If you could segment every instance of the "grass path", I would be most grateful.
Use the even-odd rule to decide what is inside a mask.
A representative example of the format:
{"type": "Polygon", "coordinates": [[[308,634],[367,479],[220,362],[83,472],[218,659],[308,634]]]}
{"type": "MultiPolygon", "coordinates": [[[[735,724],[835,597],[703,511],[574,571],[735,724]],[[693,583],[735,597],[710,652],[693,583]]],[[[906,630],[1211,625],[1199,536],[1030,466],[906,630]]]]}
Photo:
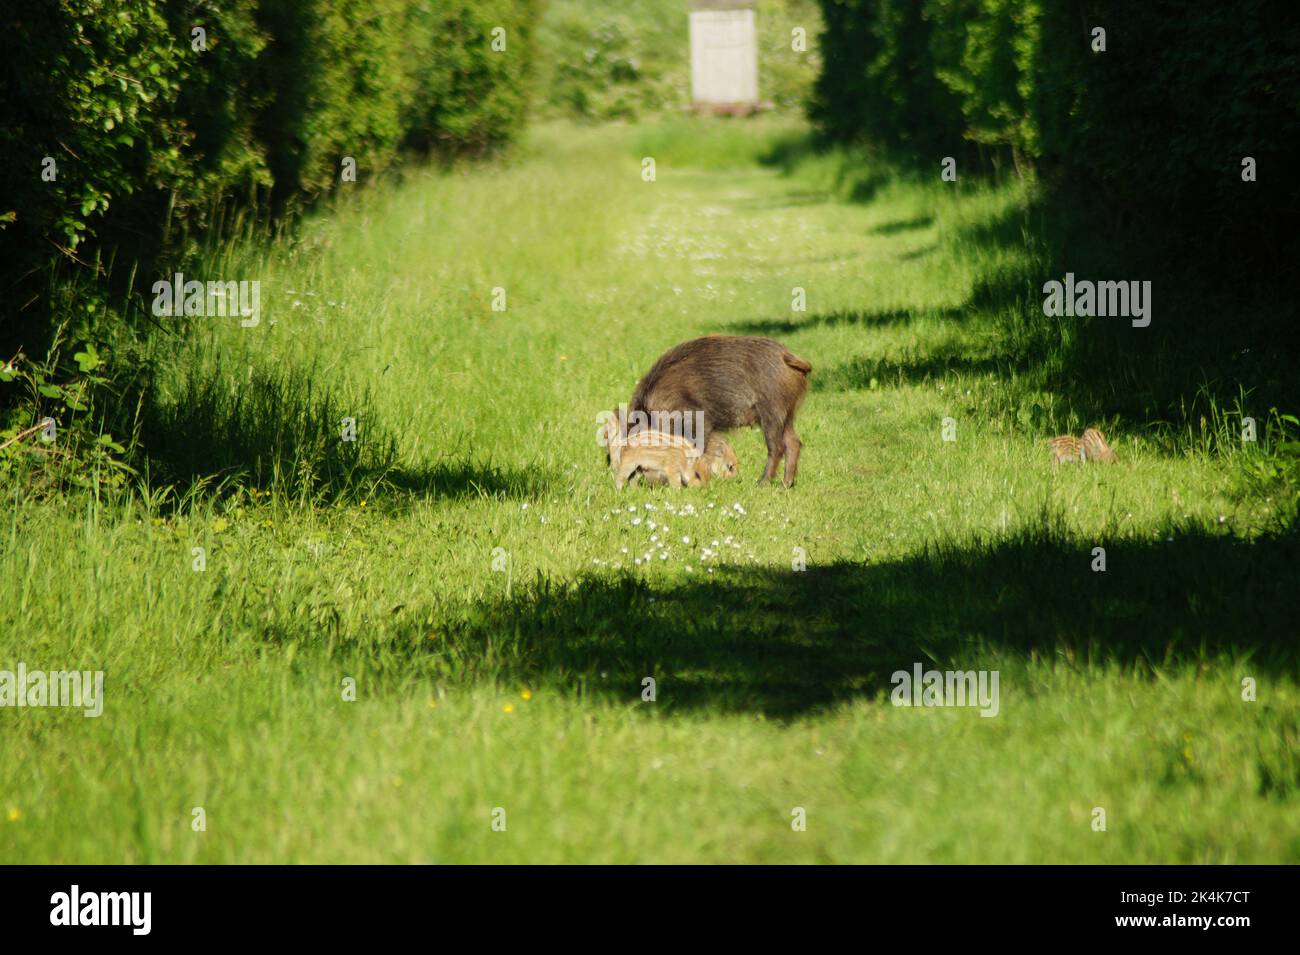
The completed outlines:
{"type": "MultiPolygon", "coordinates": [[[[1138,432],[1115,431],[1119,466],[1051,470],[1038,426],[1009,399],[1016,367],[978,290],[1029,254],[980,237],[1016,211],[1016,188],[940,190],[883,182],[868,201],[844,202],[832,168],[810,158],[789,176],[754,161],[780,129],[727,124],[705,130],[543,127],[525,158],[495,170],[417,174],[397,188],[367,192],[308,222],[298,243],[226,248],[208,264],[215,273],[262,277],[263,326],[204,325],[167,367],[162,386],[179,447],[210,453],[214,423],[182,400],[199,379],[231,396],[296,368],[357,418],[360,443],[392,437],[397,463],[386,482],[305,507],[285,484],[201,499],[179,512],[151,502],[31,501],[13,493],[0,526],[0,667],[104,669],[107,703],[98,720],[57,709],[0,710],[0,859],[13,862],[1159,862],[1300,861],[1300,730],[1295,653],[1283,645],[1295,548],[1289,539],[1248,541],[1268,521],[1270,502],[1242,493],[1228,467],[1207,457],[1165,457],[1138,432]],[[736,436],[743,476],[694,492],[614,491],[595,442],[596,413],[626,399],[640,373],[670,344],[707,332],[771,334],[814,363],[814,387],[798,423],[805,447],[798,488],[755,487],[764,452],[757,431],[736,436]],[[1000,672],[1000,713],[890,705],[890,674],[913,666],[1000,672]],[[656,181],[641,180],[641,157],[656,158],[656,181]],[[1241,678],[1256,680],[1258,700],[1242,701],[1241,678]],[[656,702],[642,701],[643,678],[656,679],[656,702]],[[805,289],[807,311],[791,310],[794,288],[805,289]],[[1106,548],[1107,572],[1092,571],[1097,546],[1106,548]],[[493,288],[505,289],[506,311],[492,311],[493,288]]],[[[221,433],[249,437],[295,397],[271,390],[221,433]]]]}

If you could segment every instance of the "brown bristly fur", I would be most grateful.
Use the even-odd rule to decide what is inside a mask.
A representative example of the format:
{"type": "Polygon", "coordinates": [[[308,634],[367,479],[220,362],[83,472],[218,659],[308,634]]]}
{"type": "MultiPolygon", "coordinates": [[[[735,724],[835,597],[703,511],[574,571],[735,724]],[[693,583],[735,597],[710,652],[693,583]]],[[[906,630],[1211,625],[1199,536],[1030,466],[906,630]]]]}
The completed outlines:
{"type": "MultiPolygon", "coordinates": [[[[623,458],[628,449],[658,448],[680,450],[684,456],[688,487],[706,483],[713,477],[730,478],[738,474],[738,461],[733,449],[720,432],[710,435],[702,455],[697,452],[698,446],[695,442],[670,433],[647,430],[635,432],[623,438],[619,437],[617,421],[612,419],[605,424],[604,435],[608,462],[616,474],[616,484],[622,468],[623,458]]],[[[643,461],[650,465],[654,476],[647,476],[647,483],[659,483],[668,480],[667,468],[660,466],[669,459],[642,455],[636,459],[638,463],[628,471],[624,481],[635,474],[643,461]]],[[[675,471],[676,457],[672,456],[671,468],[675,471]]]]}
{"type": "Polygon", "coordinates": [[[1080,453],[1080,443],[1075,437],[1068,435],[1063,435],[1051,439],[1047,442],[1051,448],[1053,465],[1064,463],[1082,462],[1083,458],[1080,453]]]}
{"type": "Polygon", "coordinates": [[[667,483],[670,487],[698,486],[707,483],[710,477],[709,467],[702,458],[689,459],[684,449],[678,446],[659,444],[655,445],[630,445],[623,448],[615,479],[616,487],[620,490],[630,481],[640,477],[648,484],[667,483]]]}
{"type": "Polygon", "coordinates": [[[1117,456],[1108,444],[1103,433],[1097,428],[1088,428],[1083,433],[1081,441],[1087,460],[1100,463],[1113,463],[1117,461],[1117,456]]]}
{"type": "Polygon", "coordinates": [[[760,337],[711,335],[682,343],[663,354],[637,385],[628,409],[633,412],[703,412],[706,441],[713,431],[757,425],[762,429],[769,456],[761,480],[773,479],[780,461],[785,458],[784,484],[791,486],[796,479],[801,443],[794,429],[795,416],[807,392],[811,365],[774,340],[760,337]]]}
{"type": "Polygon", "coordinates": [[[1047,442],[1051,449],[1053,466],[1063,463],[1113,463],[1117,461],[1117,457],[1106,441],[1104,434],[1095,428],[1087,428],[1081,438],[1065,435],[1052,438],[1047,442]]]}
{"type": "Polygon", "coordinates": [[[735,477],[739,472],[738,458],[729,443],[718,431],[709,435],[701,461],[708,469],[711,477],[718,478],[728,478],[735,477]]]}

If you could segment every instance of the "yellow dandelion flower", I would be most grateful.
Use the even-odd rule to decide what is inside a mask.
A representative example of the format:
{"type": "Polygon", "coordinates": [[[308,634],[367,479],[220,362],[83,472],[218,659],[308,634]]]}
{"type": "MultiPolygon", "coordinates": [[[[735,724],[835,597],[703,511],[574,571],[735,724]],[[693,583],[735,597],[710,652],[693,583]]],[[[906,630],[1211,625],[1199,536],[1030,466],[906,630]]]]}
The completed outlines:
{"type": "Polygon", "coordinates": [[[523,689],[520,694],[521,698],[526,701],[531,700],[532,696],[531,691],[527,689],[523,689]]]}
{"type": "Polygon", "coordinates": [[[22,818],[22,811],[16,807],[10,807],[8,810],[6,815],[8,822],[12,823],[17,822],[22,818]]]}
{"type": "Polygon", "coordinates": [[[508,703],[503,706],[503,712],[508,714],[514,712],[514,705],[508,703]]]}

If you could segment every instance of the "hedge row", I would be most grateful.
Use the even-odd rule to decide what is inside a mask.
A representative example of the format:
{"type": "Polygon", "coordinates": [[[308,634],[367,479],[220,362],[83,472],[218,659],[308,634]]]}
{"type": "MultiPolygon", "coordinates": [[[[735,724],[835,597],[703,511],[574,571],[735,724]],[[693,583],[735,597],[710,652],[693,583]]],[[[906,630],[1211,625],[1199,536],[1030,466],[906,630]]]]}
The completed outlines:
{"type": "Polygon", "coordinates": [[[201,225],[225,200],[279,210],[339,183],[345,156],[354,158],[358,181],[384,170],[404,151],[485,152],[510,140],[522,126],[533,63],[533,30],[542,0],[53,0],[15,5],[0,17],[0,158],[7,185],[0,197],[0,269],[29,268],[32,260],[58,252],[75,257],[92,237],[145,253],[178,225],[201,225]]]}
{"type": "Polygon", "coordinates": [[[1171,230],[1193,228],[1199,239],[1283,236],[1300,208],[1300,189],[1290,167],[1300,134],[1300,32],[1293,28],[1291,4],[1277,0],[1253,0],[1192,6],[1163,0],[821,0],[827,29],[821,41],[824,63],[811,113],[820,130],[832,140],[873,143],[937,165],[939,157],[1002,158],[1038,169],[1050,186],[1090,197],[1123,215],[1147,214],[1168,219],[1171,230]],[[1243,189],[1243,158],[1254,158],[1259,183],[1243,189]]]}

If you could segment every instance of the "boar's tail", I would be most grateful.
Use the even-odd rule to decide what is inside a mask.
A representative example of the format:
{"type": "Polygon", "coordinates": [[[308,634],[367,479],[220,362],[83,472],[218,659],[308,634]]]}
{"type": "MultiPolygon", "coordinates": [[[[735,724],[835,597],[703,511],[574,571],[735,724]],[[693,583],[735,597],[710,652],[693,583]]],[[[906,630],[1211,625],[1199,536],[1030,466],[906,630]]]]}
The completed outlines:
{"type": "Polygon", "coordinates": [[[785,364],[802,374],[807,375],[812,371],[812,367],[810,363],[787,350],[784,352],[783,357],[785,364]]]}

